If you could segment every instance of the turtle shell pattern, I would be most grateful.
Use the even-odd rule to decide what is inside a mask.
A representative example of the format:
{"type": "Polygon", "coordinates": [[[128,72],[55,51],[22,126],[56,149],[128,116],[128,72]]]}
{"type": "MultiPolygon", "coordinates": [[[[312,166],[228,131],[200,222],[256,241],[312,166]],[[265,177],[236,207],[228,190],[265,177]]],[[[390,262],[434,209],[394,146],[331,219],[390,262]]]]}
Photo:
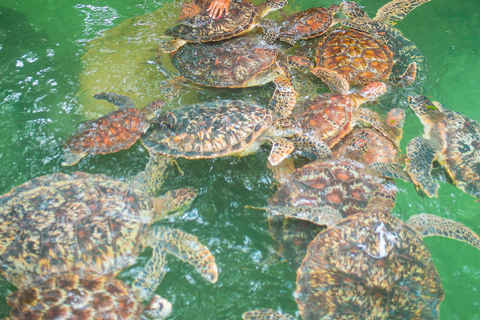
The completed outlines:
{"type": "Polygon", "coordinates": [[[149,123],[144,112],[135,108],[124,108],[111,112],[100,118],[88,121],[80,125],[74,134],[68,138],[65,148],[75,153],[81,153],[104,154],[116,152],[128,148],[136,142],[145,131],[149,123]]]}
{"type": "MultiPolygon", "coordinates": [[[[269,202],[269,206],[273,207],[277,206],[298,207],[304,206],[311,207],[324,207],[328,206],[337,210],[345,217],[365,209],[374,192],[383,187],[379,180],[367,175],[360,164],[349,160],[337,160],[329,162],[309,164],[295,171],[287,182],[283,183],[269,202]]],[[[308,221],[289,218],[281,219],[281,216],[274,216],[270,219],[270,234],[280,243],[283,255],[295,270],[298,267],[305,254],[308,245],[318,233],[325,228],[308,221]]]]}
{"type": "Polygon", "coordinates": [[[330,148],[336,144],[348,133],[352,130],[355,125],[353,118],[353,111],[357,108],[357,104],[352,98],[347,95],[343,95],[339,93],[325,93],[303,103],[299,108],[299,112],[295,115],[295,119],[300,122],[304,133],[309,133],[324,141],[330,148]]]}
{"type": "Polygon", "coordinates": [[[45,277],[40,277],[20,287],[18,291],[11,294],[7,301],[11,308],[11,320],[55,319],[59,320],[76,319],[103,319],[136,320],[141,318],[143,306],[129,287],[119,280],[109,275],[103,275],[89,274],[83,275],[73,272],[67,272],[45,277]]]}
{"type": "Polygon", "coordinates": [[[304,260],[297,272],[297,289],[295,295],[303,319],[307,320],[328,318],[337,319],[439,319],[439,307],[444,297],[440,278],[432,261],[430,254],[423,241],[416,233],[401,221],[393,217],[387,212],[368,212],[370,213],[352,215],[337,224],[334,228],[330,228],[319,234],[309,246],[304,260]],[[387,234],[394,237],[392,241],[385,238],[387,234]]]}
{"type": "Polygon", "coordinates": [[[78,172],[70,175],[58,173],[33,179],[13,189],[8,193],[0,197],[0,236],[2,240],[0,244],[1,270],[10,282],[18,286],[27,275],[41,275],[59,272],[77,267],[101,274],[125,268],[136,260],[136,255],[141,249],[141,240],[152,220],[152,204],[149,197],[141,191],[132,188],[129,184],[101,175],[94,175],[78,172]]]}
{"type": "Polygon", "coordinates": [[[317,47],[316,58],[316,65],[336,71],[347,80],[350,84],[364,84],[376,81],[381,81],[389,78],[394,62],[394,54],[387,46],[367,33],[351,29],[338,28],[330,33],[317,47]]]}
{"type": "Polygon", "coordinates": [[[279,37],[289,39],[293,42],[302,39],[307,39],[315,37],[325,33],[332,24],[333,18],[327,9],[323,7],[316,7],[292,14],[280,23],[279,37]]]}
{"type": "Polygon", "coordinates": [[[209,17],[209,13],[205,11],[188,18],[183,19],[176,25],[168,29],[164,33],[165,35],[193,42],[201,42],[218,41],[231,38],[240,34],[249,29],[257,15],[257,9],[253,4],[245,2],[231,2],[229,6],[229,14],[218,19],[213,19],[209,17]]]}
{"type": "Polygon", "coordinates": [[[272,112],[255,104],[238,100],[222,100],[213,102],[201,103],[177,108],[170,111],[177,117],[174,125],[153,125],[142,138],[147,148],[152,152],[175,157],[196,158],[210,158],[229,155],[243,151],[254,142],[271,123],[273,118],[272,112]]]}
{"type": "MultiPolygon", "coordinates": [[[[189,80],[203,85],[217,87],[244,87],[248,85],[247,82],[263,73],[267,74],[275,64],[277,51],[276,47],[256,38],[243,37],[233,39],[223,43],[207,44],[189,44],[182,47],[172,58],[172,63],[182,76],[189,80]]],[[[264,82],[260,81],[258,84],[263,84],[271,81],[274,77],[267,77],[264,82]]]]}

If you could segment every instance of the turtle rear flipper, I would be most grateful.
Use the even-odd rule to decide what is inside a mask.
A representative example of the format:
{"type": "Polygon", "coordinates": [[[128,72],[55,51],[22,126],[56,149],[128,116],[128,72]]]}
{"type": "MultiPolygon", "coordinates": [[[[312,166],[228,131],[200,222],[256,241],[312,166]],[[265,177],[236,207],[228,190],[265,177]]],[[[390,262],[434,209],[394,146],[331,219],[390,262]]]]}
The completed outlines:
{"type": "Polygon", "coordinates": [[[437,192],[440,185],[433,180],[431,172],[436,155],[436,150],[432,148],[426,139],[418,137],[410,141],[407,146],[407,154],[406,169],[415,184],[421,188],[429,197],[437,197],[437,192]]]}
{"type": "Polygon", "coordinates": [[[293,218],[309,221],[315,223],[319,225],[325,225],[330,226],[335,224],[339,221],[343,219],[343,217],[339,210],[333,208],[329,206],[325,205],[326,206],[318,207],[300,206],[296,207],[288,206],[271,206],[267,208],[268,213],[272,215],[282,215],[293,218]]]}
{"type": "Polygon", "coordinates": [[[287,314],[280,313],[270,309],[261,309],[259,310],[255,310],[249,311],[243,314],[242,319],[247,320],[295,320],[295,318],[287,314]]]}
{"type": "Polygon", "coordinates": [[[124,108],[132,108],[134,107],[134,103],[130,98],[116,93],[110,92],[102,92],[97,94],[96,95],[95,93],[94,98],[98,100],[105,100],[119,107],[124,108]]]}
{"type": "Polygon", "coordinates": [[[72,166],[79,162],[82,158],[86,156],[89,153],[81,152],[73,152],[69,150],[65,150],[64,155],[65,161],[60,165],[65,166],[72,166]]]}
{"type": "Polygon", "coordinates": [[[418,214],[409,218],[406,224],[416,231],[421,237],[434,236],[440,236],[454,239],[468,243],[480,250],[480,237],[474,232],[472,230],[461,223],[434,215],[428,214],[418,214]]]}
{"type": "Polygon", "coordinates": [[[269,108],[272,110],[278,115],[285,117],[290,115],[295,105],[296,99],[297,94],[290,80],[288,79],[278,77],[274,80],[276,88],[272,97],[269,104],[269,108]]]}

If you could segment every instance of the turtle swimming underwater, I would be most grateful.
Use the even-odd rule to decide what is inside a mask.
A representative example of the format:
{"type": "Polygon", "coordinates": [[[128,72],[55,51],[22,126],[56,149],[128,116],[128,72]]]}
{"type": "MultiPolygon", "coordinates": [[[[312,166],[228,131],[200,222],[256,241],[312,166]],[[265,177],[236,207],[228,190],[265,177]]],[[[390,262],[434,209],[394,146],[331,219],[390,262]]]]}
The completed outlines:
{"type": "Polygon", "coordinates": [[[319,36],[323,34],[332,26],[339,22],[333,16],[340,10],[340,6],[336,4],[332,4],[329,8],[319,7],[310,8],[293,14],[286,17],[279,22],[278,23],[270,19],[266,19],[262,20],[261,25],[268,40],[272,41],[278,38],[282,41],[287,42],[293,45],[299,40],[303,39],[307,39],[319,36]]]}
{"type": "MultiPolygon", "coordinates": [[[[315,222],[330,225],[311,242],[301,266],[297,272],[297,288],[294,295],[303,319],[308,320],[327,318],[342,318],[346,317],[358,319],[402,318],[439,319],[439,307],[444,298],[441,282],[428,250],[422,238],[428,236],[442,236],[464,241],[480,249],[480,237],[467,227],[460,223],[433,215],[425,214],[414,215],[405,223],[391,215],[389,211],[394,200],[388,190],[386,192],[371,199],[366,209],[344,218],[337,212],[323,208],[307,210],[309,215],[315,210],[315,222]]],[[[292,316],[267,309],[246,312],[242,319],[255,320],[265,319],[294,320],[292,316]]],[[[299,212],[296,217],[302,217],[299,212]]]]}
{"type": "Polygon", "coordinates": [[[173,157],[181,157],[189,159],[202,158],[211,158],[224,156],[248,154],[254,151],[263,140],[271,140],[272,148],[268,159],[272,165],[276,165],[283,161],[295,148],[294,141],[321,158],[330,157],[330,151],[324,143],[302,133],[298,126],[293,122],[285,118],[275,118],[273,112],[269,110],[250,102],[237,100],[221,100],[179,107],[159,115],[158,124],[151,127],[141,139],[151,154],[160,154],[173,157]]]}
{"type": "Polygon", "coordinates": [[[190,188],[176,190],[159,197],[150,196],[164,177],[163,171],[167,166],[162,158],[152,158],[145,171],[134,182],[124,182],[99,174],[90,174],[79,172],[69,175],[57,173],[33,179],[13,189],[8,193],[0,197],[0,244],[1,272],[12,283],[18,287],[27,279],[71,270],[77,268],[97,274],[117,273],[135,262],[138,254],[148,245],[154,249],[151,257],[132,285],[142,301],[150,298],[166,272],[165,266],[167,253],[173,254],[178,258],[193,265],[204,278],[213,283],[217,280],[218,274],[214,258],[206,247],[199,243],[196,237],[175,229],[159,226],[148,228],[154,222],[165,217],[168,213],[181,210],[196,197],[197,191],[190,188]]]}
{"type": "MultiPolygon", "coordinates": [[[[273,81],[277,86],[270,103],[270,108],[283,115],[287,116],[295,106],[296,92],[291,82],[285,59],[277,46],[269,44],[259,38],[241,37],[220,43],[210,44],[192,44],[185,46],[172,57],[172,63],[183,78],[201,85],[214,87],[233,88],[260,86],[273,81]]],[[[177,82],[173,79],[165,82],[164,88],[173,89],[166,83],[170,82],[177,82]]]]}
{"type": "Polygon", "coordinates": [[[431,0],[393,0],[380,8],[374,18],[370,19],[360,6],[354,2],[342,2],[342,11],[349,18],[342,20],[341,24],[353,29],[345,29],[341,28],[334,31],[318,46],[316,59],[317,65],[333,69],[341,74],[353,83],[363,83],[388,79],[392,71],[403,86],[410,86],[417,78],[424,79],[427,69],[425,58],[418,48],[397,29],[392,26],[396,21],[400,21],[410,12],[422,4],[431,0]],[[423,74],[419,78],[416,73],[423,74]]]}
{"type": "Polygon", "coordinates": [[[164,34],[160,39],[160,43],[159,48],[165,52],[173,52],[188,42],[203,42],[218,41],[227,39],[244,34],[258,25],[263,17],[272,11],[280,9],[287,4],[287,0],[267,0],[257,5],[254,5],[245,1],[239,2],[231,2],[229,8],[230,14],[217,19],[210,18],[208,12],[204,11],[194,16],[183,19],[176,25],[166,30],[164,34]]]}
{"type": "Polygon", "coordinates": [[[129,320],[164,319],[170,315],[172,308],[169,302],[157,295],[145,306],[141,302],[136,294],[131,288],[111,274],[101,275],[76,269],[69,271],[36,277],[30,281],[23,283],[16,292],[12,292],[7,299],[7,303],[12,308],[9,320],[53,319],[60,320],[81,319],[110,319],[129,320]]]}
{"type": "Polygon", "coordinates": [[[65,162],[61,164],[64,166],[70,166],[75,164],[88,154],[104,154],[116,152],[128,148],[136,142],[147,129],[164,102],[159,100],[153,102],[141,109],[134,108],[133,101],[127,97],[114,93],[105,92],[94,95],[94,99],[104,99],[121,108],[119,110],[111,112],[99,118],[88,121],[80,125],[78,129],[67,140],[65,147],[65,162]]]}
{"type": "Polygon", "coordinates": [[[437,160],[446,170],[456,186],[466,193],[475,197],[478,203],[480,198],[480,123],[462,114],[449,110],[437,102],[433,102],[423,96],[410,96],[408,99],[410,106],[420,119],[424,127],[425,132],[423,136],[412,139],[407,146],[407,160],[406,164],[407,170],[415,184],[421,188],[429,197],[436,197],[439,186],[433,179],[431,175],[433,161],[437,160]]]}

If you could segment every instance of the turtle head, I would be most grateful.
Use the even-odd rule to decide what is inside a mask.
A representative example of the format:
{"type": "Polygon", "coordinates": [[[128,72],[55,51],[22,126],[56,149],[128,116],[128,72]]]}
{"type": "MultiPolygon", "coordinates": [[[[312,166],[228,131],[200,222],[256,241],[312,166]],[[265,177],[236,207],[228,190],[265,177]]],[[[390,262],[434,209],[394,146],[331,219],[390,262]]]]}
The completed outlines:
{"type": "Polygon", "coordinates": [[[266,0],[266,4],[268,8],[269,12],[270,11],[278,10],[282,8],[286,5],[288,1],[286,0],[266,0]]]}
{"type": "Polygon", "coordinates": [[[358,93],[362,98],[368,101],[372,101],[378,98],[387,92],[387,87],[385,83],[381,82],[372,82],[366,86],[361,89],[358,93]]]}
{"type": "Polygon", "coordinates": [[[424,96],[421,95],[417,96],[409,96],[408,101],[411,108],[417,115],[422,123],[426,126],[430,126],[434,125],[442,120],[445,116],[437,102],[433,102],[424,96]]]}
{"type": "Polygon", "coordinates": [[[159,40],[159,50],[160,50],[166,53],[171,53],[177,51],[178,48],[184,45],[187,41],[169,36],[161,36],[159,40]]]}
{"type": "Polygon", "coordinates": [[[275,121],[275,122],[273,126],[274,136],[283,137],[291,137],[293,136],[302,134],[302,131],[300,126],[296,124],[297,123],[287,118],[280,118],[275,121]]]}
{"type": "Polygon", "coordinates": [[[327,10],[329,14],[333,16],[338,12],[340,11],[341,7],[341,5],[336,4],[332,4],[332,6],[331,4],[327,10]]]}
{"type": "Polygon", "coordinates": [[[172,307],[171,303],[167,300],[158,295],[154,295],[149,303],[144,307],[143,311],[143,315],[145,315],[147,319],[164,319],[168,317],[171,313],[172,307]]]}
{"type": "Polygon", "coordinates": [[[165,105],[167,103],[163,100],[155,100],[147,105],[142,109],[149,119],[153,119],[162,109],[165,105]]]}
{"type": "Polygon", "coordinates": [[[394,108],[389,111],[386,116],[385,121],[387,126],[389,127],[402,128],[404,124],[405,115],[405,111],[403,109],[399,108],[394,108]]]}
{"type": "Polygon", "coordinates": [[[369,18],[365,11],[356,3],[352,1],[351,2],[347,2],[343,1],[340,7],[342,11],[348,18],[353,19],[367,19],[369,18]]]}

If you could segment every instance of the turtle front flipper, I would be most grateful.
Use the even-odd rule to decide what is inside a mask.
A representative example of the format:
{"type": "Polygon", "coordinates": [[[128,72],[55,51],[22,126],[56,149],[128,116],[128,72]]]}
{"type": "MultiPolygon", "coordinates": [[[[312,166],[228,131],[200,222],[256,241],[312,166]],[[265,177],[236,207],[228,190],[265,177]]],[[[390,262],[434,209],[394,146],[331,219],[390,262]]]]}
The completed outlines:
{"type": "Polygon", "coordinates": [[[335,224],[344,218],[338,210],[328,206],[315,207],[305,206],[291,207],[293,206],[272,206],[267,208],[267,212],[272,215],[281,215],[298,219],[309,221],[315,223],[319,225],[325,225],[330,226],[335,224]]]}
{"type": "Polygon", "coordinates": [[[430,145],[426,139],[419,137],[410,140],[407,146],[407,155],[406,168],[415,185],[419,186],[429,197],[437,197],[437,192],[440,185],[434,181],[431,173],[434,161],[436,157],[436,150],[430,145]]]}
{"type": "Polygon", "coordinates": [[[349,94],[350,86],[347,80],[338,73],[336,71],[321,67],[316,67],[311,70],[311,72],[322,80],[332,92],[338,92],[344,94],[349,94]]]}
{"type": "Polygon", "coordinates": [[[105,100],[115,105],[116,106],[123,108],[132,108],[134,107],[134,103],[130,98],[116,93],[110,92],[103,92],[94,95],[94,98],[98,100],[105,100]]]}
{"type": "Polygon", "coordinates": [[[379,21],[384,21],[395,22],[400,21],[413,10],[422,4],[431,1],[429,0],[393,0],[378,9],[377,13],[374,20],[379,21]]]}
{"type": "Polygon", "coordinates": [[[289,79],[277,77],[274,81],[276,88],[272,97],[269,104],[269,108],[273,110],[278,115],[285,117],[291,114],[296,102],[296,98],[297,94],[290,80],[289,79]]]}
{"type": "Polygon", "coordinates": [[[417,232],[421,237],[436,236],[440,236],[454,239],[468,243],[480,250],[480,237],[474,232],[472,230],[461,223],[434,215],[428,214],[418,214],[409,218],[406,224],[417,232]]]}
{"type": "Polygon", "coordinates": [[[295,320],[295,318],[290,315],[277,312],[273,310],[269,309],[262,309],[258,310],[255,310],[249,311],[243,314],[242,319],[247,320],[295,320]]]}
{"type": "Polygon", "coordinates": [[[396,179],[400,179],[406,182],[412,182],[410,176],[404,171],[403,167],[398,164],[392,163],[376,162],[371,164],[370,164],[368,168],[371,173],[375,175],[387,178],[396,179]]]}
{"type": "Polygon", "coordinates": [[[277,138],[273,139],[269,139],[272,143],[271,151],[269,155],[268,160],[272,166],[275,166],[279,164],[292,153],[295,148],[294,144],[293,142],[283,138],[277,138]]]}
{"type": "Polygon", "coordinates": [[[177,51],[179,47],[180,47],[187,43],[187,41],[169,36],[161,36],[159,40],[159,49],[163,51],[164,52],[169,53],[177,51]]]}
{"type": "Polygon", "coordinates": [[[134,182],[143,190],[148,194],[152,196],[159,190],[165,181],[166,176],[165,172],[170,163],[170,159],[160,154],[155,154],[157,155],[152,156],[146,166],[144,171],[141,172],[135,177],[134,182]]]}
{"type": "Polygon", "coordinates": [[[332,151],[324,141],[320,139],[313,137],[305,135],[299,135],[294,138],[296,143],[299,144],[300,148],[301,149],[311,153],[315,154],[318,160],[326,160],[330,159],[332,155],[332,151]]]}
{"type": "Polygon", "coordinates": [[[415,82],[417,71],[417,66],[416,62],[411,62],[408,66],[405,72],[396,79],[395,80],[398,84],[404,87],[406,87],[410,86],[415,82]]]}

